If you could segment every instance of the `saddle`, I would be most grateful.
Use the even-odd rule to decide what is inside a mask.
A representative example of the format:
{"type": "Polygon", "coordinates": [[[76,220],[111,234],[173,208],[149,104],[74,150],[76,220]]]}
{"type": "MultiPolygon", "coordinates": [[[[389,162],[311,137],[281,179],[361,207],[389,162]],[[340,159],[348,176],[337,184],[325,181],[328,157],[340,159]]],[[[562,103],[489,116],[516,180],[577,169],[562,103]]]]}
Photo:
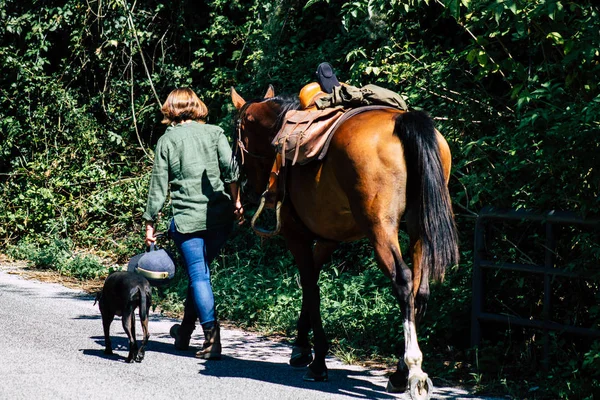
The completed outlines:
{"type": "Polygon", "coordinates": [[[293,110],[286,113],[283,124],[271,144],[282,157],[281,165],[285,167],[286,159],[292,161],[292,165],[299,164],[304,164],[315,158],[328,142],[338,120],[346,111],[345,105],[340,105],[318,109],[315,102],[328,95],[319,82],[311,82],[303,87],[299,92],[300,110],[293,110]]]}

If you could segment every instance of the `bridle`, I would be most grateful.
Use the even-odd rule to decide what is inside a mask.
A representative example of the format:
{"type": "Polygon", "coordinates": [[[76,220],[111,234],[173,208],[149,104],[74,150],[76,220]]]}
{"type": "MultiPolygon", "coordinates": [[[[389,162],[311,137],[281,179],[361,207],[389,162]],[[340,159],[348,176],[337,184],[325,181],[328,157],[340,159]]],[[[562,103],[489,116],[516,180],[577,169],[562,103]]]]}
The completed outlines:
{"type": "Polygon", "coordinates": [[[247,109],[252,103],[248,102],[243,105],[239,113],[239,117],[236,121],[235,131],[236,139],[236,144],[234,153],[237,157],[238,151],[241,159],[241,164],[244,165],[245,161],[244,153],[254,158],[264,160],[270,159],[272,157],[263,156],[249,151],[246,147],[242,140],[242,121],[247,109]]]}
{"type": "MultiPolygon", "coordinates": [[[[248,150],[242,140],[242,122],[248,106],[253,103],[247,102],[241,107],[238,118],[236,121],[235,131],[236,139],[236,144],[234,152],[234,156],[240,155],[241,165],[244,165],[245,162],[244,153],[256,159],[263,160],[268,160],[273,158],[251,152],[248,150]]],[[[256,226],[257,219],[262,212],[266,202],[266,194],[268,193],[269,187],[262,193],[259,206],[251,221],[251,227],[260,237],[270,237],[278,234],[281,228],[280,211],[283,200],[278,200],[275,206],[276,222],[276,226],[274,230],[270,231],[256,226]]]]}

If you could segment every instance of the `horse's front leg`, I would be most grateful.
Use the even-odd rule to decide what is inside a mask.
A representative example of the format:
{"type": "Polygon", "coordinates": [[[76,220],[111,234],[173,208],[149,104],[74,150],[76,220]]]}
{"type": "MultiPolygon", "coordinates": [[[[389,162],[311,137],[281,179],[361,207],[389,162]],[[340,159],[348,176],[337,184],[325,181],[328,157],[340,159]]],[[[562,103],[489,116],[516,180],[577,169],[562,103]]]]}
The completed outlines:
{"type": "MultiPolygon", "coordinates": [[[[303,302],[306,302],[308,313],[304,316],[308,315],[310,324],[313,331],[314,353],[314,359],[310,364],[308,370],[303,379],[307,381],[325,381],[329,378],[325,360],[329,347],[327,339],[323,328],[320,310],[320,290],[313,271],[303,270],[305,271],[300,273],[303,297],[303,302]]],[[[299,338],[305,333],[299,332],[299,338]]]]}
{"type": "Polygon", "coordinates": [[[323,328],[320,310],[320,289],[318,285],[319,274],[324,264],[330,260],[332,254],[338,246],[338,242],[319,239],[314,246],[313,251],[313,268],[314,274],[308,276],[307,288],[306,292],[303,291],[303,296],[313,301],[308,301],[310,325],[313,327],[314,337],[315,359],[311,364],[307,373],[303,378],[308,381],[327,381],[328,375],[325,360],[329,347],[327,339],[323,328]]]}
{"type": "Polygon", "coordinates": [[[313,360],[312,349],[309,341],[310,323],[310,317],[308,301],[307,302],[308,297],[305,293],[304,289],[302,289],[302,305],[300,314],[297,323],[297,336],[293,346],[292,352],[289,363],[293,367],[299,368],[308,366],[313,360]]]}
{"type": "Polygon", "coordinates": [[[291,230],[289,224],[284,234],[288,248],[293,255],[299,269],[302,292],[302,308],[298,322],[298,335],[292,353],[290,364],[297,367],[309,365],[309,369],[304,379],[310,381],[324,381],[328,379],[328,375],[325,360],[329,347],[322,323],[320,311],[320,291],[318,285],[318,279],[321,266],[330,256],[337,245],[332,242],[317,242],[313,251],[312,244],[313,240],[303,229],[291,230]],[[308,335],[312,327],[314,337],[314,347],[315,355],[313,360],[308,335]]]}

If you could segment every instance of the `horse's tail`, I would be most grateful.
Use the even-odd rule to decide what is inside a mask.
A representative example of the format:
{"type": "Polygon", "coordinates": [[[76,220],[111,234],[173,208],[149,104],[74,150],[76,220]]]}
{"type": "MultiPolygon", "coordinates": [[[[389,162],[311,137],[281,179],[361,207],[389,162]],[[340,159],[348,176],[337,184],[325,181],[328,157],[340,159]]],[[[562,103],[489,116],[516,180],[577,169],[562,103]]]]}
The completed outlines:
{"type": "Polygon", "coordinates": [[[395,132],[402,141],[404,149],[404,155],[407,167],[407,209],[418,214],[418,233],[422,243],[422,254],[421,264],[425,271],[429,269],[434,280],[443,281],[446,266],[457,264],[459,258],[457,233],[452,210],[451,201],[444,174],[439,148],[438,140],[433,121],[429,115],[421,111],[412,111],[399,115],[395,123],[395,132]]]}

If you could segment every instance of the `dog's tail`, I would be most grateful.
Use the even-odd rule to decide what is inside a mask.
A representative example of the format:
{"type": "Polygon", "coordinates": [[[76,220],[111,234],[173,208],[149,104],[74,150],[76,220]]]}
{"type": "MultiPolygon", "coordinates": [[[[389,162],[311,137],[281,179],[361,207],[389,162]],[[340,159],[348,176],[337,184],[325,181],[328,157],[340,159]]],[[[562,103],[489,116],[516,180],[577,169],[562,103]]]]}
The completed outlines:
{"type": "Polygon", "coordinates": [[[145,289],[139,288],[136,290],[138,290],[140,297],[140,318],[143,322],[144,321],[148,318],[147,312],[151,304],[151,289],[145,289]]]}
{"type": "Polygon", "coordinates": [[[95,306],[97,302],[99,302],[102,297],[102,291],[98,291],[96,294],[95,300],[93,305],[95,306]]]}

